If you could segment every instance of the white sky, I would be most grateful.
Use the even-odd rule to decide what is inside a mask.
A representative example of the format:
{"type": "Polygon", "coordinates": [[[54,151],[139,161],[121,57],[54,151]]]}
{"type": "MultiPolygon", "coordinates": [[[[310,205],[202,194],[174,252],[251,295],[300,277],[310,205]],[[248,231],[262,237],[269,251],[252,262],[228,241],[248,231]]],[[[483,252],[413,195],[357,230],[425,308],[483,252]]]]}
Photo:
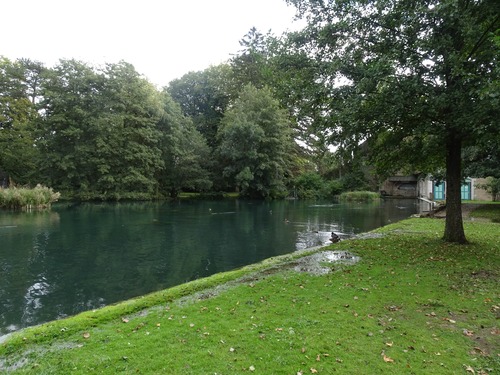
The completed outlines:
{"type": "Polygon", "coordinates": [[[123,60],[134,65],[137,71],[158,86],[162,86],[190,71],[198,71],[223,62],[240,49],[239,42],[253,25],[264,35],[270,28],[275,35],[299,27],[293,22],[294,8],[286,5],[285,0],[0,0],[0,54],[12,60],[23,57],[42,62],[51,67],[61,58],[69,59],[74,58],[91,64],[114,63],[123,60]]]}

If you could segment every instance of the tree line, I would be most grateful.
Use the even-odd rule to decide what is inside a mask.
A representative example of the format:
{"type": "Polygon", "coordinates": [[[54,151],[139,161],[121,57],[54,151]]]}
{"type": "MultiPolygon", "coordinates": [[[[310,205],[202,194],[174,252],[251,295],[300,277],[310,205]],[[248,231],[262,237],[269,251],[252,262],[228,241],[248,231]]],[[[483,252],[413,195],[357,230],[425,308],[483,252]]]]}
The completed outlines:
{"type": "Polygon", "coordinates": [[[265,58],[276,39],[252,29],[241,41],[242,51],[228,62],[199,72],[190,72],[161,89],[157,88],[125,61],[97,67],[73,59],[61,60],[53,68],[29,59],[10,60],[4,57],[0,59],[0,185],[33,186],[40,183],[62,192],[64,196],[83,200],[148,199],[176,197],[183,191],[193,191],[216,195],[222,192],[238,191],[240,196],[252,198],[281,198],[291,195],[307,198],[330,197],[341,191],[367,187],[366,181],[361,172],[342,174],[333,154],[323,144],[320,152],[295,142],[304,138],[291,111],[279,95],[276,78],[270,71],[270,59],[265,58]]]}
{"type": "Polygon", "coordinates": [[[330,196],[341,191],[376,187],[378,180],[395,173],[432,174],[447,181],[447,209],[450,213],[446,222],[445,239],[454,242],[466,242],[461,220],[460,187],[463,177],[500,177],[499,75],[500,25],[500,3],[492,0],[471,1],[451,0],[350,2],[305,0],[286,0],[307,23],[304,29],[278,36],[253,29],[241,39],[241,50],[227,62],[198,72],[189,72],[159,91],[125,61],[96,68],[75,60],[62,60],[52,69],[24,58],[13,62],[3,58],[0,67],[0,172],[18,183],[43,183],[81,197],[104,198],[175,196],[181,191],[192,190],[210,192],[238,190],[242,196],[257,198],[278,198],[291,194],[310,197],[317,195],[330,196]]]}

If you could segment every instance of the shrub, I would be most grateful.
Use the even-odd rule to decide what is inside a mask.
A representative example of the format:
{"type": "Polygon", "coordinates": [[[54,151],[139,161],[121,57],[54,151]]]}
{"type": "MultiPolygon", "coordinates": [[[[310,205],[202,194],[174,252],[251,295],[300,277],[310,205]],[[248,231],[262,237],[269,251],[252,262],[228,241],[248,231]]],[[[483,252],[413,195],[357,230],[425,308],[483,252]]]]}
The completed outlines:
{"type": "Polygon", "coordinates": [[[50,188],[38,184],[34,189],[24,188],[8,188],[6,189],[0,188],[0,208],[15,209],[44,208],[48,207],[59,199],[60,193],[54,191],[50,188]]]}
{"type": "Polygon", "coordinates": [[[326,180],[319,174],[315,172],[307,172],[297,177],[294,181],[294,193],[298,199],[331,199],[340,194],[344,189],[343,182],[340,180],[326,180]]]}
{"type": "Polygon", "coordinates": [[[341,201],[354,202],[369,202],[374,201],[380,199],[380,197],[378,193],[367,191],[354,191],[350,192],[345,192],[341,194],[339,198],[341,201]]]}

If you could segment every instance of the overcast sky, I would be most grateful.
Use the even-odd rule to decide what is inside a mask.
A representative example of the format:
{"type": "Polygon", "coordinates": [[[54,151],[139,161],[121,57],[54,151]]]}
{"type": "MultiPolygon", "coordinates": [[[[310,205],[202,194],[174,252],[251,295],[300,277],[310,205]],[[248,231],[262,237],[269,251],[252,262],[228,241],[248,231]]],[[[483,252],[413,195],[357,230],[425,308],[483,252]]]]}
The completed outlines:
{"type": "Polygon", "coordinates": [[[264,34],[270,29],[278,36],[284,31],[298,28],[293,21],[295,9],[287,6],[284,0],[1,0],[0,5],[1,20],[0,25],[0,54],[12,60],[23,57],[42,62],[51,67],[61,58],[73,58],[92,64],[113,63],[123,60],[134,65],[137,71],[145,76],[154,84],[162,86],[190,71],[198,71],[223,62],[240,49],[239,42],[253,25],[264,34]]]}

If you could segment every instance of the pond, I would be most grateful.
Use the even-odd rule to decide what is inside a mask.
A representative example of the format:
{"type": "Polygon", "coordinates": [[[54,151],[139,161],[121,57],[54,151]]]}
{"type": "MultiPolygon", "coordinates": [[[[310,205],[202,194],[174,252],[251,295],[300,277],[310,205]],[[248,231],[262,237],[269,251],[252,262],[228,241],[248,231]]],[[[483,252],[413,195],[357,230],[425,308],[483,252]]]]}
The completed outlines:
{"type": "Polygon", "coordinates": [[[180,284],[192,280],[257,262],[263,259],[311,247],[328,244],[332,230],[344,239],[405,218],[418,211],[416,200],[389,200],[368,204],[335,204],[327,202],[286,201],[266,202],[233,200],[213,201],[192,201],[172,203],[67,203],[54,205],[49,212],[12,212],[0,211],[0,336],[25,327],[60,318],[180,284]]]}

